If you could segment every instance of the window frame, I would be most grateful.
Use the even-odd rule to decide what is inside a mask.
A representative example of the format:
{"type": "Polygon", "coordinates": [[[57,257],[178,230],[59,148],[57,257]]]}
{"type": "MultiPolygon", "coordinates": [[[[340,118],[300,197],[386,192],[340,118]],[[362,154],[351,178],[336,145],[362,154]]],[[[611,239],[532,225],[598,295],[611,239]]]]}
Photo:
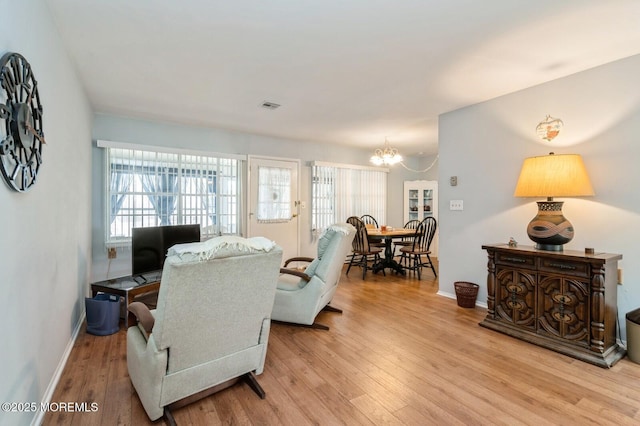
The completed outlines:
{"type": "MultiPolygon", "coordinates": [[[[155,193],[158,198],[168,197],[169,201],[176,204],[171,213],[171,218],[177,219],[174,224],[200,223],[199,217],[206,216],[212,211],[209,202],[213,201],[215,213],[211,220],[214,225],[201,229],[202,240],[221,234],[241,235],[244,224],[244,196],[243,191],[246,156],[240,155],[162,147],[98,140],[97,146],[104,149],[104,190],[103,201],[104,229],[105,247],[129,247],[131,243],[131,231],[126,235],[112,235],[112,211],[111,206],[114,201],[112,189],[112,169],[110,149],[130,150],[134,156],[146,157],[144,164],[155,168],[175,166],[177,168],[173,191],[155,193]],[[205,180],[207,189],[211,180],[216,187],[213,192],[198,188],[195,193],[187,191],[187,186],[193,190],[194,186],[199,187],[198,182],[192,180],[205,180]],[[222,232],[219,227],[223,215],[232,228],[232,232],[222,232]],[[188,206],[184,205],[188,197],[197,200],[188,206]],[[231,178],[225,182],[225,191],[219,191],[226,178],[231,178]],[[225,213],[221,213],[222,204],[228,205],[225,213]],[[202,209],[202,203],[209,206],[202,209]]],[[[136,214],[136,209],[131,209],[128,220],[134,222],[131,226],[160,226],[161,215],[147,207],[138,207],[139,211],[147,211],[148,215],[136,214]],[[144,221],[143,216],[151,218],[147,223],[136,223],[144,221]]],[[[147,192],[130,190],[131,194],[139,199],[147,192]]],[[[141,173],[136,175],[138,189],[143,179],[141,173]]],[[[147,204],[152,204],[151,199],[147,196],[147,204]]],[[[135,167],[130,164],[126,167],[135,167]]]]}

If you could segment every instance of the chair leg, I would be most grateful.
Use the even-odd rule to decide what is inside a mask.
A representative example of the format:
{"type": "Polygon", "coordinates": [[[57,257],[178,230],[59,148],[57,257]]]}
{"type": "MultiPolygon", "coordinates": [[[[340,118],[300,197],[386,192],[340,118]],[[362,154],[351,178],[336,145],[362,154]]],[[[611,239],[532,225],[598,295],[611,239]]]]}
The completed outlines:
{"type": "MultiPolygon", "coordinates": [[[[381,261],[379,254],[375,254],[374,253],[372,262],[372,266],[369,266],[369,260],[370,262],[369,256],[373,255],[366,256],[368,255],[362,255],[359,262],[357,263],[362,269],[362,277],[363,281],[366,277],[366,274],[367,270],[373,270],[373,265],[381,261]]],[[[383,275],[386,276],[386,273],[384,269],[382,269],[383,275]]]]}
{"type": "Polygon", "coordinates": [[[343,313],[343,310],[329,305],[325,305],[322,309],[322,310],[330,312],[343,313]]]}
{"type": "Polygon", "coordinates": [[[427,254],[428,262],[429,260],[429,265],[433,271],[434,277],[437,277],[437,274],[435,270],[434,265],[429,255],[430,254],[427,254]]]}
{"type": "Polygon", "coordinates": [[[403,253],[402,255],[401,262],[402,260],[402,265],[407,268],[410,268],[410,262],[411,258],[410,257],[407,253],[403,253]]]}
{"type": "Polygon", "coordinates": [[[173,416],[169,407],[165,407],[164,410],[164,417],[168,426],[177,426],[177,424],[174,417],[173,416]]]}
{"type": "Polygon", "coordinates": [[[261,399],[265,399],[266,395],[265,392],[260,385],[257,380],[253,372],[248,372],[242,376],[242,378],[249,386],[261,399]]]}
{"type": "Polygon", "coordinates": [[[408,258],[407,259],[408,265],[408,269],[415,273],[418,273],[418,258],[416,254],[410,254],[408,258]]]}
{"type": "Polygon", "coordinates": [[[323,324],[315,322],[314,323],[310,325],[306,324],[302,324],[290,322],[274,320],[272,318],[271,323],[273,323],[286,325],[305,328],[319,329],[322,330],[330,330],[329,326],[327,326],[323,324]]]}
{"type": "Polygon", "coordinates": [[[348,268],[345,275],[349,276],[348,275],[348,274],[350,270],[353,263],[354,259],[356,255],[357,254],[353,253],[350,260],[348,268]]]}
{"type": "Polygon", "coordinates": [[[327,331],[331,328],[330,327],[320,323],[314,322],[314,323],[307,327],[314,329],[318,329],[327,331]]]}

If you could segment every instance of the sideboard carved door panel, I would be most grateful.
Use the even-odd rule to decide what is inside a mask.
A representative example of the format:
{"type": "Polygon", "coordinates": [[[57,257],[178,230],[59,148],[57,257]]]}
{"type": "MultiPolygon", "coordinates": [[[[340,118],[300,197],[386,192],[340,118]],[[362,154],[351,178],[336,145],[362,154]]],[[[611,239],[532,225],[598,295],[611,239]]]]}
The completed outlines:
{"type": "Polygon", "coordinates": [[[487,271],[487,316],[479,325],[602,367],[610,367],[623,357],[626,351],[617,342],[617,262],[622,259],[622,255],[603,253],[591,254],[570,250],[559,252],[540,250],[528,246],[514,247],[496,244],[483,246],[488,255],[487,271]]]}
{"type": "Polygon", "coordinates": [[[538,279],[539,299],[539,333],[548,334],[554,337],[570,340],[588,348],[590,339],[589,326],[589,314],[590,310],[589,299],[589,283],[561,276],[550,276],[540,275],[538,279]]]}
{"type": "Polygon", "coordinates": [[[528,329],[535,330],[536,324],[535,299],[535,276],[529,273],[509,268],[498,267],[496,273],[498,292],[496,299],[497,306],[496,311],[502,320],[528,329]]]}

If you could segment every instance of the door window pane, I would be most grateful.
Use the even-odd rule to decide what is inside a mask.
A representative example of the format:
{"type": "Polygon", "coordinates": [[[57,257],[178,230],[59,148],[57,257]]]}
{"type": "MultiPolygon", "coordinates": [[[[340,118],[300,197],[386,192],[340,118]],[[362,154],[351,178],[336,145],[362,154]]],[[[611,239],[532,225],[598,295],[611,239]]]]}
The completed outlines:
{"type": "Polygon", "coordinates": [[[257,219],[261,222],[285,222],[292,219],[291,184],[292,175],[292,171],[287,168],[260,166],[258,169],[258,194],[257,219]]]}

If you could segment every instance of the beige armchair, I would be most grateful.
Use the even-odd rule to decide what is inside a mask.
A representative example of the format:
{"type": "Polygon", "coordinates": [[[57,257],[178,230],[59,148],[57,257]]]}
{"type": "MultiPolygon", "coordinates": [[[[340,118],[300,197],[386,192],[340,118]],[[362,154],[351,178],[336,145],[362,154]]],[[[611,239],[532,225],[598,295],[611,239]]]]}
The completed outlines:
{"type": "Polygon", "coordinates": [[[352,241],[356,231],[354,227],[346,223],[338,223],[330,226],[318,240],[317,259],[298,257],[286,260],[278,282],[272,314],[272,320],[316,328],[329,329],[326,325],[316,323],[315,318],[321,310],[342,311],[329,305],[337,289],[346,257],[350,250],[352,241]],[[290,263],[296,261],[310,262],[304,272],[286,268],[290,263]]]}
{"type": "MultiPolygon", "coordinates": [[[[270,327],[270,320],[280,265],[282,260],[282,249],[264,238],[219,237],[202,243],[176,245],[170,250],[163,270],[156,311],[137,312],[142,322],[127,330],[127,362],[130,378],[150,419],[155,421],[165,413],[171,424],[170,405],[196,394],[206,396],[206,389],[220,389],[242,378],[264,399],[264,392],[253,375],[263,373],[270,327]]],[[[137,304],[132,304],[132,312],[142,307],[137,304]]]]}

